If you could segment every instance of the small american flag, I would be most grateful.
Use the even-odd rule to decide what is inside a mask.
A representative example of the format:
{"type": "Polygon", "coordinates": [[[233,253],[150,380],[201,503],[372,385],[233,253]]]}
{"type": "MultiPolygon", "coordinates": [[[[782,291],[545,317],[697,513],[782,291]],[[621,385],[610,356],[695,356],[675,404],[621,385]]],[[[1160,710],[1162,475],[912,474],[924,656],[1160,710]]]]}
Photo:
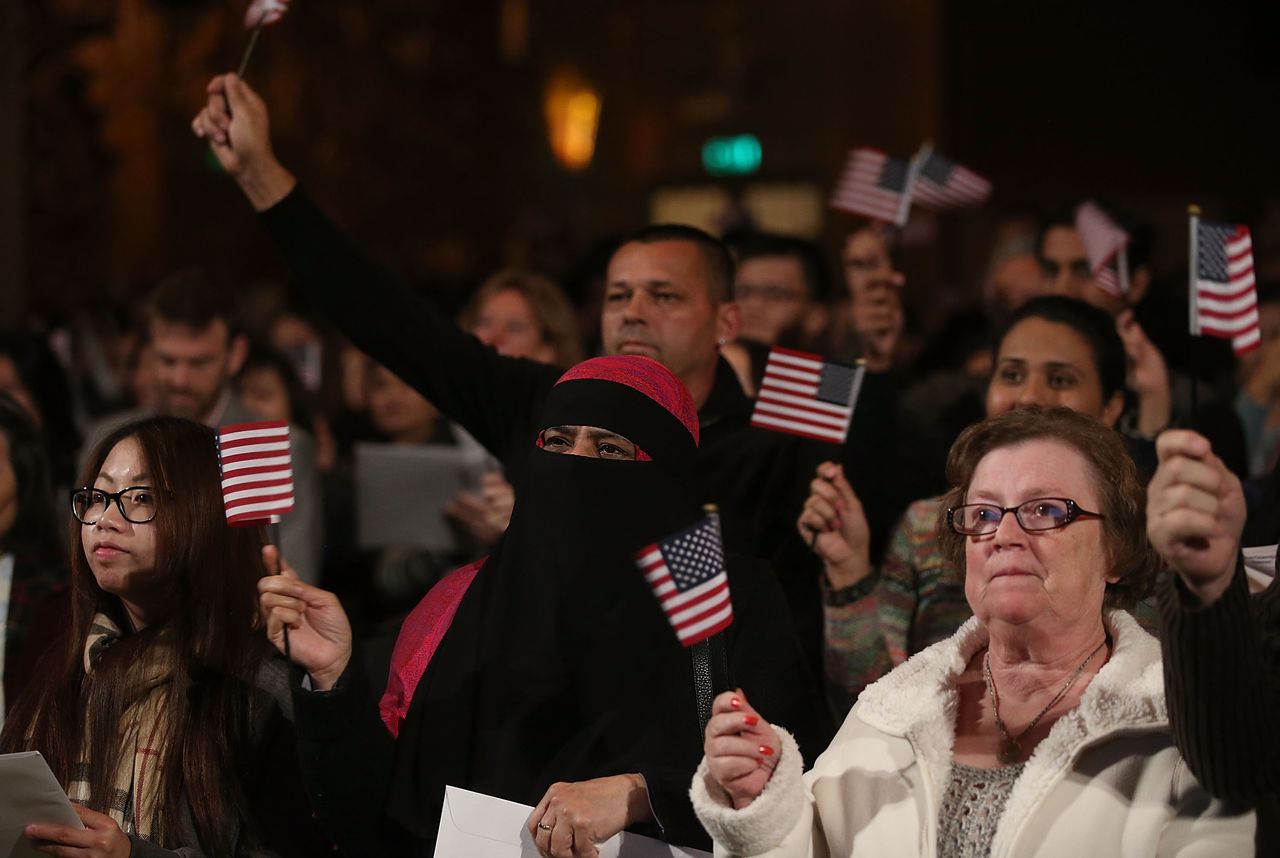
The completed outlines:
{"type": "Polygon", "coordinates": [[[289,0],[253,0],[245,15],[244,22],[245,29],[253,29],[260,26],[273,24],[282,18],[287,10],[289,0]]]}
{"type": "Polygon", "coordinates": [[[1251,236],[1247,226],[1192,218],[1192,244],[1195,261],[1192,288],[1192,333],[1230,339],[1236,354],[1243,354],[1259,346],[1260,336],[1251,236]]]}
{"type": "Polygon", "coordinates": [[[636,555],[636,562],[652,589],[681,644],[687,647],[706,639],[728,627],[733,617],[718,516],[711,513],[692,526],[642,549],[636,555]]]}
{"type": "Polygon", "coordinates": [[[229,524],[240,526],[257,525],[294,509],[294,493],[288,425],[285,421],[264,421],[229,425],[220,428],[218,442],[225,512],[229,524]]]}
{"type": "Polygon", "coordinates": [[[852,150],[830,199],[830,207],[886,222],[898,222],[908,175],[908,164],[903,160],[891,157],[881,151],[870,148],[857,148],[852,150]]]}
{"type": "Polygon", "coordinates": [[[1075,225],[1085,249],[1094,278],[1098,287],[1112,295],[1123,298],[1129,290],[1126,250],[1129,240],[1129,234],[1119,227],[1106,212],[1092,201],[1088,201],[1078,206],[1075,213],[1075,225]]]}
{"type": "Polygon", "coordinates": [[[922,151],[923,160],[919,165],[913,192],[914,199],[927,208],[942,209],[970,207],[979,205],[990,196],[993,187],[989,181],[968,168],[957,164],[937,153],[927,149],[922,151]]]}
{"type": "Polygon", "coordinates": [[[753,426],[839,444],[845,441],[865,369],[862,365],[854,367],[826,362],[818,355],[774,346],[769,353],[763,381],[758,394],[751,420],[753,426]]]}

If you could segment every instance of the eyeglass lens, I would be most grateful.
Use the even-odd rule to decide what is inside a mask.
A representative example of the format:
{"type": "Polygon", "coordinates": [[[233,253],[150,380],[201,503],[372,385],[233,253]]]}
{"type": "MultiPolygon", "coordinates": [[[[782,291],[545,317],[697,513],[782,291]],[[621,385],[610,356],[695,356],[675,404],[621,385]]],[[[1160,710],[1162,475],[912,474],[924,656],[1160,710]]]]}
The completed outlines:
{"type": "Polygon", "coordinates": [[[147,523],[153,519],[156,511],[153,491],[145,487],[132,487],[117,493],[108,493],[94,489],[82,489],[75,492],[72,497],[74,513],[77,519],[86,524],[95,524],[105,513],[109,504],[114,500],[125,519],[133,523],[147,523]]]}
{"type": "MultiPolygon", "coordinates": [[[[1032,499],[1018,506],[1014,512],[1022,528],[1029,531],[1053,529],[1066,524],[1071,518],[1070,505],[1063,499],[1032,499]]],[[[962,532],[973,534],[987,533],[996,531],[1005,512],[1001,507],[987,504],[969,504],[956,509],[952,519],[962,532]]]]}

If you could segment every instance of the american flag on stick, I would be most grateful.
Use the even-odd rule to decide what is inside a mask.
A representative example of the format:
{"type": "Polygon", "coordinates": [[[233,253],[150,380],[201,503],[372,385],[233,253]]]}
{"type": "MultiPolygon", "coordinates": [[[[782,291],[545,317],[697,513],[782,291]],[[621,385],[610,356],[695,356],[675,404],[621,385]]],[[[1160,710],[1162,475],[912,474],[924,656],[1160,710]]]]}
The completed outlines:
{"type": "Polygon", "coordinates": [[[818,355],[774,346],[769,353],[763,381],[758,394],[751,420],[753,426],[839,444],[845,442],[865,370],[861,365],[854,367],[828,362],[818,355]]]}
{"type": "Polygon", "coordinates": [[[1242,354],[1258,347],[1261,340],[1250,229],[1246,226],[1205,220],[1193,215],[1191,219],[1192,274],[1190,287],[1191,313],[1191,334],[1230,339],[1236,354],[1242,354]]]}
{"type": "Polygon", "coordinates": [[[1127,232],[1118,226],[1110,216],[1092,200],[1078,206],[1075,213],[1075,225],[1085,249],[1094,278],[1098,287],[1114,296],[1124,298],[1129,292],[1127,249],[1130,238],[1127,232]]]}
{"type": "Polygon", "coordinates": [[[229,525],[249,526],[262,524],[292,510],[294,505],[294,493],[288,425],[285,421],[265,421],[230,425],[219,428],[218,444],[225,512],[229,525]]]}
{"type": "Polygon", "coordinates": [[[733,616],[718,515],[709,514],[696,524],[641,549],[634,557],[682,645],[687,647],[706,639],[723,630],[732,623],[733,616]]]}
{"type": "Polygon", "coordinates": [[[871,148],[856,148],[851,151],[843,171],[831,196],[829,203],[833,208],[881,221],[901,224],[905,219],[904,193],[907,189],[909,166],[906,161],[891,157],[879,150],[871,148]]]}
{"type": "Polygon", "coordinates": [[[912,191],[914,199],[925,207],[937,210],[978,206],[991,195],[992,185],[988,180],[966,167],[955,163],[934,151],[927,143],[916,156],[914,166],[917,171],[912,191]]]}

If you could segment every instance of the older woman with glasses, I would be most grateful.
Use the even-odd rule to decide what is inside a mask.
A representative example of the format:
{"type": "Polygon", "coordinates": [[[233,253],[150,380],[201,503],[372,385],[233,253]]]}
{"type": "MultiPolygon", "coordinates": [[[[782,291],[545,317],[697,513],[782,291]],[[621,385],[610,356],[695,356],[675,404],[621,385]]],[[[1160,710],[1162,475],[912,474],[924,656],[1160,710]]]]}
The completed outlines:
{"type": "Polygon", "coordinates": [[[161,416],[124,425],[97,445],[71,498],[71,608],[61,636],[39,664],[36,677],[17,700],[0,736],[0,751],[39,750],[75,804],[84,829],[45,824],[26,826],[27,845],[42,853],[113,858],[157,856],[312,856],[332,851],[312,819],[294,750],[286,662],[275,655],[257,627],[256,582],[265,572],[260,531],[229,527],[225,519],[214,431],[195,422],[161,416]]]}
{"type": "Polygon", "coordinates": [[[1155,574],[1155,557],[1145,538],[1144,492],[1120,437],[1094,418],[1063,409],[1012,412],[966,429],[951,450],[941,529],[945,553],[965,570],[964,590],[975,615],[951,637],[926,649],[865,690],[833,742],[805,776],[797,748],[786,732],[767,723],[741,693],[720,695],[706,732],[705,759],[692,784],[695,809],[716,842],[717,854],[994,856],[1252,854],[1253,813],[1212,799],[1188,771],[1169,733],[1159,646],[1124,610],[1155,574]]]}

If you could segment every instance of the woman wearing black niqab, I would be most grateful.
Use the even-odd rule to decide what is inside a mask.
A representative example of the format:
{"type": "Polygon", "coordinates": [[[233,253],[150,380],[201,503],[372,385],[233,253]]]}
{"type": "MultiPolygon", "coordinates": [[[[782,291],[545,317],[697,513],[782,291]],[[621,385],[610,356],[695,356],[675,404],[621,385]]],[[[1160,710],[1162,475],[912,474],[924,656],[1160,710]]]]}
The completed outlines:
{"type": "MultiPolygon", "coordinates": [[[[489,559],[443,579],[406,621],[397,643],[377,725],[361,687],[357,658],[327,667],[301,654],[298,639],[320,629],[316,591],[294,582],[264,585],[263,605],[275,638],[282,620],[291,624],[293,656],[323,689],[336,669],[342,675],[332,692],[298,694],[298,718],[318,810],[347,854],[431,854],[446,784],[538,806],[530,823],[543,853],[593,854],[588,843],[629,827],[685,845],[709,846],[688,802],[687,783],[702,754],[691,655],[679,642],[633,559],[638,550],[697,521],[702,514],[686,484],[697,449],[698,418],[688,393],[665,367],[649,358],[621,356],[589,360],[566,372],[545,403],[540,436],[524,472],[510,526],[489,559]],[[381,812],[407,834],[408,844],[389,844],[381,812]]],[[[814,742],[823,740],[827,727],[771,573],[758,564],[730,562],[730,588],[735,617],[726,639],[730,677],[755,698],[760,693],[808,725],[814,742]]]]}

